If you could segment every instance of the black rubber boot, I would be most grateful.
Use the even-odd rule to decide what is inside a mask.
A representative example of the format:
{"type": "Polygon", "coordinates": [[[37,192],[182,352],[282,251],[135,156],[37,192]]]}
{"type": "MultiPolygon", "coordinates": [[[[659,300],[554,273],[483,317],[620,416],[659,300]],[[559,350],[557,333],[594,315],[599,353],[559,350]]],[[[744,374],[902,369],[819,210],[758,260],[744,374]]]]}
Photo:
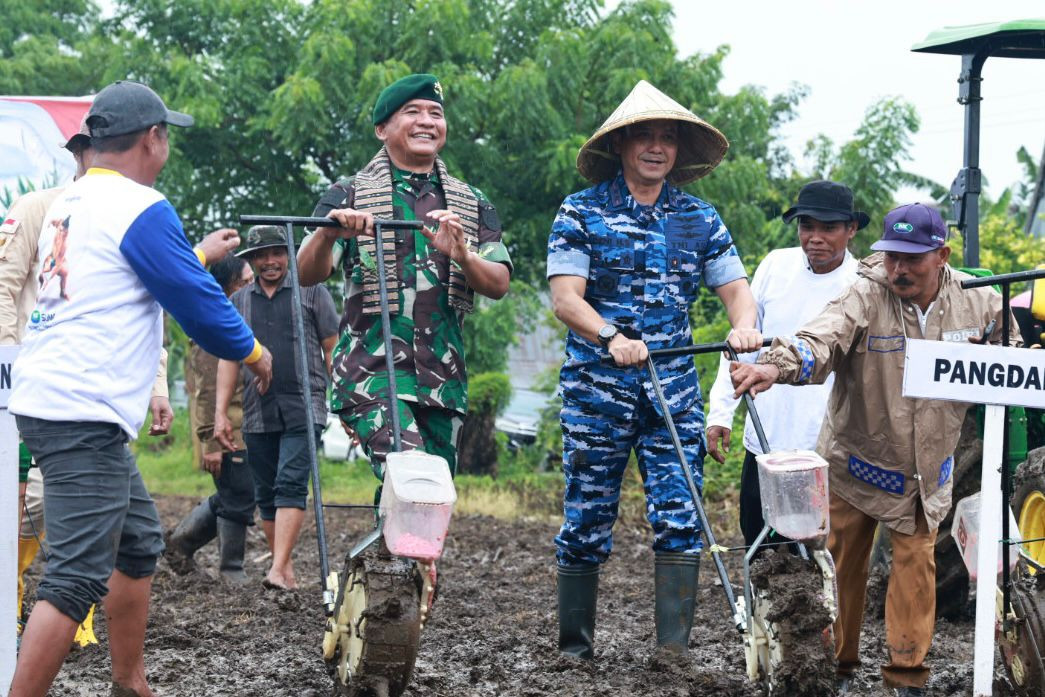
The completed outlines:
{"type": "Polygon", "coordinates": [[[236,585],[243,585],[249,580],[244,570],[244,562],[247,526],[242,523],[218,517],[217,522],[217,532],[220,564],[219,569],[222,576],[227,582],[236,585]]]}
{"type": "Polygon", "coordinates": [[[216,537],[217,531],[217,519],[212,510],[208,500],[204,500],[185,517],[167,537],[164,555],[173,571],[181,575],[191,572],[195,567],[193,556],[197,550],[216,537]]]}
{"type": "Polygon", "coordinates": [[[657,639],[657,645],[678,653],[686,653],[693,621],[700,559],[699,554],[667,553],[657,553],[655,559],[655,619],[657,639]]]}
{"type": "Polygon", "coordinates": [[[594,657],[593,646],[598,586],[599,565],[583,565],[581,566],[558,566],[558,575],[559,650],[563,653],[580,658],[590,660],[594,657]]]}

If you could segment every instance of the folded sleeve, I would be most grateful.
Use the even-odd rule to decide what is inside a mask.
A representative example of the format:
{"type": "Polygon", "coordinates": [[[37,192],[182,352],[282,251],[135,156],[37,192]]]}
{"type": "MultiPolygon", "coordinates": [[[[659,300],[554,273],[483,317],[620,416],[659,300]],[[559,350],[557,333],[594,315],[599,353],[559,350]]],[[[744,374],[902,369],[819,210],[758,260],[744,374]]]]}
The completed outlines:
{"type": "Polygon", "coordinates": [[[703,271],[703,276],[706,286],[713,289],[737,280],[748,277],[732,239],[729,231],[716,211],[712,210],[708,222],[711,227],[707,251],[704,258],[703,271]]]}
{"type": "Polygon", "coordinates": [[[553,223],[547,250],[547,278],[562,275],[578,276],[587,279],[589,274],[591,248],[586,227],[583,221],[583,215],[569,196],[563,203],[553,223]]]}

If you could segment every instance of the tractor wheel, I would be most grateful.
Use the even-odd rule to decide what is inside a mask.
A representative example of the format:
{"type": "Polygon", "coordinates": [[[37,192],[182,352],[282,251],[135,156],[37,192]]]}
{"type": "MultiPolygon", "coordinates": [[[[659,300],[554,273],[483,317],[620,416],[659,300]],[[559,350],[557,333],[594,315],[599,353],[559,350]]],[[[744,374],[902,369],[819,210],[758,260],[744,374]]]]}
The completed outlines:
{"type": "MultiPolygon", "coordinates": [[[[1014,492],[1011,502],[1013,511],[1018,523],[1020,534],[1023,539],[1038,540],[1045,537],[1045,446],[1030,452],[1026,461],[1020,464],[1016,471],[1014,481],[1014,492]]],[[[1037,564],[1045,564],[1045,541],[1034,541],[1022,545],[1025,551],[1037,564]]]]}
{"type": "Polygon", "coordinates": [[[337,598],[329,634],[334,645],[328,663],[334,682],[334,695],[350,697],[398,697],[408,685],[417,655],[421,624],[420,599],[421,579],[412,560],[383,556],[371,550],[353,559],[348,559],[340,578],[344,581],[337,598]]]}

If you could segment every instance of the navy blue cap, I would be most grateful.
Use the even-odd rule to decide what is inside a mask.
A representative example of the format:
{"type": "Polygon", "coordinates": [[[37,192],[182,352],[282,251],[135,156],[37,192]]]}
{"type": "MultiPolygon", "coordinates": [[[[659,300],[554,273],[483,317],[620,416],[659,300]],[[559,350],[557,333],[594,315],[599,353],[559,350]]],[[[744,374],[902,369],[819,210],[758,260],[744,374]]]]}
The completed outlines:
{"type": "Polygon", "coordinates": [[[947,239],[947,228],[940,214],[936,209],[920,203],[914,203],[895,208],[886,215],[883,224],[884,229],[882,239],[871,245],[871,250],[917,254],[928,252],[943,247],[947,239]]]}

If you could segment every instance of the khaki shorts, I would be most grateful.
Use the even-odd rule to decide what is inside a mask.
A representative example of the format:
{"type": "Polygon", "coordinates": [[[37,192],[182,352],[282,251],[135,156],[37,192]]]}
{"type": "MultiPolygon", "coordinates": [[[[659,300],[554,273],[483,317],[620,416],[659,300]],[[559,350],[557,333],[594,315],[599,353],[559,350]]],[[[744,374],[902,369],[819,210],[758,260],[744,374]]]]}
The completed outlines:
{"type": "Polygon", "coordinates": [[[29,471],[20,531],[20,538],[27,539],[44,536],[43,478],[41,471],[38,467],[33,467],[29,471]]]}

